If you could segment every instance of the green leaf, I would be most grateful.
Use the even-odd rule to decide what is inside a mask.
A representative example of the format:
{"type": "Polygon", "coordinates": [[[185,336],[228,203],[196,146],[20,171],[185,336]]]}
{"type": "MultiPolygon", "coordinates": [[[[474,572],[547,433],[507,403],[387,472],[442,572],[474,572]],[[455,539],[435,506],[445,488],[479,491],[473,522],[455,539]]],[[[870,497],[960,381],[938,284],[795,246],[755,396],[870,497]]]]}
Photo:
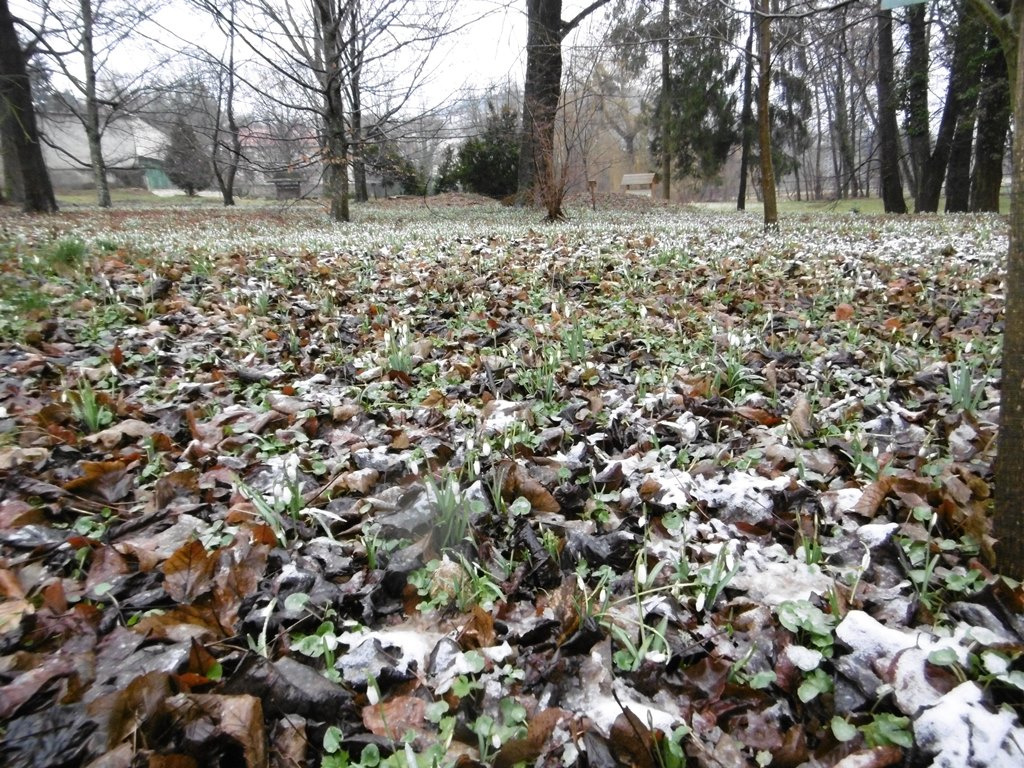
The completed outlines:
{"type": "Polygon", "coordinates": [[[956,651],[951,648],[942,648],[930,653],[928,657],[928,662],[936,666],[945,667],[950,667],[958,664],[958,657],[956,651]]]}
{"type": "Polygon", "coordinates": [[[857,733],[856,727],[840,716],[837,715],[832,718],[830,724],[833,734],[837,740],[844,743],[850,741],[856,737],[857,733]]]}
{"type": "Polygon", "coordinates": [[[468,651],[464,653],[464,658],[473,673],[478,674],[484,670],[486,663],[485,657],[477,651],[468,651]]]}
{"type": "Polygon", "coordinates": [[[830,678],[820,669],[815,669],[803,682],[799,687],[797,692],[798,696],[802,702],[806,703],[816,698],[819,695],[831,691],[833,686],[830,678]]]}
{"type": "Polygon", "coordinates": [[[777,676],[775,672],[770,670],[766,670],[757,673],[752,676],[749,681],[750,688],[757,690],[766,689],[776,682],[777,676]]]}
{"type": "Polygon", "coordinates": [[[428,721],[436,724],[439,723],[449,710],[449,703],[443,700],[428,704],[425,710],[425,717],[428,721]]]}
{"type": "Polygon", "coordinates": [[[310,600],[310,596],[305,593],[293,593],[286,598],[284,602],[284,606],[287,611],[293,613],[302,611],[310,600]]]}
{"type": "Polygon", "coordinates": [[[360,756],[360,764],[369,768],[373,768],[381,763],[381,757],[379,747],[375,744],[371,743],[364,747],[360,756]]]}
{"type": "Polygon", "coordinates": [[[324,750],[329,754],[334,754],[338,752],[341,746],[344,736],[343,732],[336,726],[329,726],[324,734],[323,741],[324,750]]]}

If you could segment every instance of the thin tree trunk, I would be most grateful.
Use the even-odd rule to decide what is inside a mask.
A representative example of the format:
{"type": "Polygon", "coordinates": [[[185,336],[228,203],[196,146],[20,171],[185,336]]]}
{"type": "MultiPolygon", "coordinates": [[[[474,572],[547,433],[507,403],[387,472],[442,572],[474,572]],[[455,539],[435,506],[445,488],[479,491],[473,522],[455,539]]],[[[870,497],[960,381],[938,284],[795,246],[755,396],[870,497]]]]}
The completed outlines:
{"type": "Polygon", "coordinates": [[[741,144],[741,154],[738,195],[737,200],[737,210],[744,210],[746,199],[751,147],[753,138],[752,80],[754,63],[753,48],[756,16],[752,13],[745,49],[741,121],[742,125],[741,144]]]}
{"type": "Polygon", "coordinates": [[[894,67],[894,57],[892,33],[892,12],[886,9],[877,15],[879,56],[877,86],[879,122],[880,176],[884,210],[888,213],[907,213],[899,170],[899,149],[895,99],[893,91],[894,67]]]}
{"type": "Polygon", "coordinates": [[[937,212],[944,178],[957,126],[964,107],[963,96],[971,86],[970,61],[977,49],[977,35],[966,14],[965,9],[961,4],[955,35],[951,68],[948,80],[945,100],[933,150],[925,162],[915,206],[917,212],[937,212]]]}
{"type": "Polygon", "coordinates": [[[760,167],[762,179],[762,192],[764,211],[764,227],[766,231],[778,230],[778,215],[776,193],[776,185],[772,157],[770,116],[771,48],[771,37],[769,7],[768,0],[760,0],[759,37],[758,51],[759,55],[758,118],[760,161],[760,167]]]}
{"type": "MultiPolygon", "coordinates": [[[[1014,169],[1012,183],[1009,249],[1006,280],[1006,296],[1000,414],[995,475],[995,511],[993,521],[998,570],[1003,574],[1019,580],[1024,579],[1024,451],[1020,450],[1024,442],[1024,92],[1024,87],[1024,44],[1017,49],[1016,69],[1018,73],[1014,89],[1013,123],[1014,127],[1012,152],[1014,169]]],[[[1024,12],[1018,16],[1018,41],[1024,36],[1024,12]]]]}
{"type": "Polygon", "coordinates": [[[57,205],[49,175],[43,159],[26,62],[7,0],[0,0],[0,97],[8,106],[12,140],[17,167],[24,189],[23,209],[27,212],[49,213],[57,211],[57,205]]]}
{"type": "Polygon", "coordinates": [[[974,167],[971,183],[970,210],[977,212],[998,212],[1003,171],[1003,163],[1010,112],[1010,94],[1005,56],[1000,55],[998,40],[991,36],[988,56],[982,67],[981,84],[977,112],[977,126],[974,167]]]}
{"type": "Polygon", "coordinates": [[[909,139],[915,203],[915,210],[922,210],[925,168],[931,153],[930,142],[928,96],[928,70],[929,62],[925,18],[925,6],[920,4],[907,7],[908,33],[907,93],[907,120],[906,131],[909,139]]]}
{"type": "Polygon", "coordinates": [[[366,145],[362,121],[360,73],[362,68],[362,56],[358,34],[356,9],[354,7],[350,17],[350,85],[352,142],[354,150],[352,160],[355,202],[368,202],[368,191],[365,156],[366,145]]]}
{"type": "Polygon", "coordinates": [[[663,0],[662,17],[661,83],[660,104],[662,187],[663,198],[668,201],[671,197],[672,153],[673,155],[672,104],[671,58],[670,33],[670,12],[671,4],[670,0],[663,0]]]}
{"type": "Polygon", "coordinates": [[[111,200],[102,150],[98,99],[96,85],[95,60],[93,41],[94,20],[93,15],[92,0],[80,0],[80,8],[82,16],[82,41],[83,64],[85,72],[85,88],[86,110],[84,127],[89,147],[92,172],[99,206],[105,208],[111,207],[111,200]]]}
{"type": "Polygon", "coordinates": [[[219,151],[222,145],[221,136],[221,99],[218,97],[218,112],[216,121],[213,154],[214,170],[225,206],[235,206],[234,184],[241,158],[241,144],[240,131],[236,121],[234,110],[235,72],[234,47],[235,43],[235,0],[230,0],[229,21],[228,61],[226,71],[227,83],[223,101],[227,125],[229,160],[225,167],[219,161],[219,151]]]}

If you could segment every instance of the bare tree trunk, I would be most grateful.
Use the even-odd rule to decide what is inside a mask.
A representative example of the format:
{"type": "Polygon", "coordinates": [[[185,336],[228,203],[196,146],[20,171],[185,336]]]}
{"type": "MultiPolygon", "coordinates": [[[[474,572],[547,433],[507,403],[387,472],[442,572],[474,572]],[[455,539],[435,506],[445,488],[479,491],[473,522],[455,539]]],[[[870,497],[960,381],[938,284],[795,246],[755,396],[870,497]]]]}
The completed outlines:
{"type": "Polygon", "coordinates": [[[737,210],[745,210],[747,188],[747,180],[749,173],[750,152],[753,138],[752,79],[754,58],[753,53],[753,47],[755,27],[755,16],[751,13],[751,20],[745,47],[741,122],[742,126],[741,142],[741,156],[739,180],[739,187],[737,199],[737,210]]]}
{"type": "Polygon", "coordinates": [[[85,73],[85,89],[86,110],[84,127],[89,147],[91,167],[99,206],[105,208],[111,207],[111,200],[102,150],[99,120],[99,108],[96,84],[95,59],[93,41],[94,22],[92,4],[92,0],[80,0],[80,9],[82,17],[82,34],[81,38],[83,62],[85,73]]]}
{"type": "Polygon", "coordinates": [[[894,68],[894,57],[892,33],[892,15],[890,10],[879,12],[877,19],[879,56],[877,82],[877,91],[879,106],[879,136],[881,192],[886,213],[903,213],[907,212],[899,170],[899,147],[895,100],[893,90],[894,68]]]}
{"type": "Polygon", "coordinates": [[[23,204],[25,199],[24,186],[19,164],[18,153],[14,134],[19,128],[17,121],[4,100],[0,100],[0,153],[2,153],[4,170],[3,191],[9,203],[23,204]]]}
{"type": "Polygon", "coordinates": [[[764,227],[766,231],[778,229],[778,216],[775,179],[772,156],[770,115],[771,49],[771,37],[769,7],[768,0],[760,0],[759,9],[759,57],[758,114],[760,165],[762,180],[762,193],[764,212],[764,227]]]}
{"type": "MultiPolygon", "coordinates": [[[[1017,52],[1013,115],[1013,168],[1010,226],[1010,237],[1006,281],[1005,329],[1003,347],[1000,422],[997,445],[994,528],[998,569],[1003,574],[1019,580],[1024,578],[1024,451],[1020,450],[1024,442],[1024,92],[1024,75],[1024,45],[1019,45],[1017,52]]],[[[1024,12],[1018,15],[1017,39],[1024,37],[1024,12]]]]}
{"type": "Polygon", "coordinates": [[[362,122],[360,74],[362,67],[362,52],[358,40],[358,20],[356,11],[354,7],[350,17],[350,60],[349,64],[350,76],[349,88],[351,105],[351,131],[353,148],[352,165],[353,170],[354,194],[356,202],[368,202],[368,190],[365,157],[366,145],[362,122]]]}
{"type": "Polygon", "coordinates": [[[670,12],[671,4],[670,0],[663,0],[662,19],[661,83],[660,110],[662,185],[663,198],[668,201],[671,197],[672,153],[673,155],[671,56],[670,35],[670,12]]]}
{"type": "Polygon", "coordinates": [[[9,113],[8,125],[13,127],[11,134],[17,167],[24,189],[23,209],[27,212],[49,213],[58,210],[48,171],[43,160],[25,57],[16,33],[15,24],[6,0],[0,0],[0,99],[6,102],[9,113]]]}
{"type": "Polygon", "coordinates": [[[561,95],[561,80],[563,63],[561,47],[563,39],[589,15],[605,4],[610,0],[594,0],[567,23],[561,19],[562,0],[527,0],[527,59],[524,93],[523,117],[521,129],[517,196],[520,204],[532,204],[551,198],[541,186],[554,184],[555,119],[561,95]]]}
{"type": "Polygon", "coordinates": [[[350,217],[348,195],[348,143],[342,91],[343,81],[341,70],[342,48],[340,29],[343,19],[336,18],[331,0],[316,0],[324,58],[324,138],[323,145],[325,168],[325,189],[331,205],[330,216],[336,222],[348,222],[350,217]]]}
{"type": "Polygon", "coordinates": [[[928,96],[928,71],[929,61],[925,21],[926,7],[922,4],[907,7],[908,33],[907,94],[907,120],[906,129],[909,140],[915,204],[915,211],[921,211],[925,169],[931,151],[930,142],[928,96]]]}
{"type": "Polygon", "coordinates": [[[924,165],[915,205],[917,212],[937,212],[944,178],[957,126],[964,107],[964,99],[960,96],[969,89],[973,79],[969,71],[970,61],[977,49],[976,29],[967,17],[965,6],[961,5],[955,34],[951,67],[943,109],[934,146],[924,165]]]}
{"type": "Polygon", "coordinates": [[[562,68],[561,41],[561,0],[527,0],[528,16],[527,61],[518,179],[518,194],[522,203],[532,204],[539,199],[536,185],[543,182],[540,178],[543,145],[554,147],[554,118],[559,102],[562,68]]]}
{"type": "Polygon", "coordinates": [[[990,38],[990,55],[982,66],[981,86],[977,110],[977,132],[975,146],[974,170],[971,182],[970,210],[977,212],[998,212],[1003,172],[1003,163],[1010,112],[1010,96],[1008,71],[1005,57],[999,54],[999,42],[990,38]]]}
{"type": "Polygon", "coordinates": [[[229,44],[228,60],[225,75],[228,81],[223,94],[219,93],[216,121],[214,129],[213,158],[213,167],[225,206],[235,206],[234,184],[241,158],[241,143],[240,130],[237,124],[234,111],[235,73],[234,47],[235,43],[235,0],[231,0],[229,8],[229,44]],[[221,104],[223,102],[227,126],[229,160],[225,166],[219,162],[219,152],[223,144],[221,137],[221,104]]]}

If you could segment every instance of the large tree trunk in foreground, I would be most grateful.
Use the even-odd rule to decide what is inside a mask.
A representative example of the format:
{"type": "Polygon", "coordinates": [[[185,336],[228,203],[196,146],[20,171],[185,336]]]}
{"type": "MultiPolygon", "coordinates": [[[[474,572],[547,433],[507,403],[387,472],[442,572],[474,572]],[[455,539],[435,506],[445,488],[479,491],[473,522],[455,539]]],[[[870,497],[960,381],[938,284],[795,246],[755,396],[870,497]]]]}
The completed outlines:
{"type": "MultiPolygon", "coordinates": [[[[1000,419],[997,447],[994,529],[998,571],[1017,580],[1024,579],[1024,447],[1024,96],[1022,92],[1024,64],[1024,44],[1017,48],[1016,70],[1018,74],[1014,88],[1013,122],[1014,126],[1010,240],[1006,281],[1006,301],[1002,367],[1000,419]]],[[[1017,31],[1019,40],[1024,36],[1024,13],[1020,13],[1017,31]]]]}
{"type": "Polygon", "coordinates": [[[50,178],[43,159],[36,121],[25,57],[16,33],[15,25],[6,0],[0,0],[0,97],[6,104],[8,111],[8,124],[16,165],[15,172],[19,174],[24,192],[23,207],[26,212],[56,212],[57,206],[50,178]]]}
{"type": "Polygon", "coordinates": [[[899,143],[896,113],[896,103],[893,91],[894,69],[894,57],[892,33],[892,15],[890,10],[878,13],[878,32],[879,62],[877,80],[877,92],[879,104],[879,127],[881,191],[885,213],[906,213],[907,209],[904,197],[899,168],[899,143]]]}

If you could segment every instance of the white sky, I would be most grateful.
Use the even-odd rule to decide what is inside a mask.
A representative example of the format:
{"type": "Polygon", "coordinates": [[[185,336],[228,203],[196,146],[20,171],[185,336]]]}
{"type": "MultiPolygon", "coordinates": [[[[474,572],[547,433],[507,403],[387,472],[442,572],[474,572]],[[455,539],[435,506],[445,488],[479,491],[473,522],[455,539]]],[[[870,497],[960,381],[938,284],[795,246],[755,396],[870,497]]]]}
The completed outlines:
{"type": "MultiPolygon", "coordinates": [[[[522,82],[525,70],[526,0],[458,0],[453,22],[456,26],[472,21],[470,25],[442,43],[431,59],[430,82],[417,101],[425,105],[448,99],[464,89],[479,91],[491,85],[522,82]]],[[[168,31],[155,31],[158,41],[172,50],[184,48],[188,43],[201,45],[208,38],[207,46],[216,53],[222,46],[213,23],[208,17],[179,0],[171,0],[158,13],[155,20],[168,31]]],[[[125,74],[140,70],[140,59],[145,56],[138,45],[128,44],[110,60],[114,69],[125,74]]],[[[42,0],[11,0],[12,12],[27,19],[38,18],[42,0]]],[[[598,30],[603,26],[604,8],[591,16],[572,37],[587,35],[590,30],[598,30]]],[[[563,18],[571,18],[588,4],[591,0],[563,0],[563,18]]],[[[77,14],[78,3],[73,0],[49,0],[51,7],[66,7],[68,13],[77,14]]],[[[293,7],[301,3],[292,2],[293,7]]]]}

